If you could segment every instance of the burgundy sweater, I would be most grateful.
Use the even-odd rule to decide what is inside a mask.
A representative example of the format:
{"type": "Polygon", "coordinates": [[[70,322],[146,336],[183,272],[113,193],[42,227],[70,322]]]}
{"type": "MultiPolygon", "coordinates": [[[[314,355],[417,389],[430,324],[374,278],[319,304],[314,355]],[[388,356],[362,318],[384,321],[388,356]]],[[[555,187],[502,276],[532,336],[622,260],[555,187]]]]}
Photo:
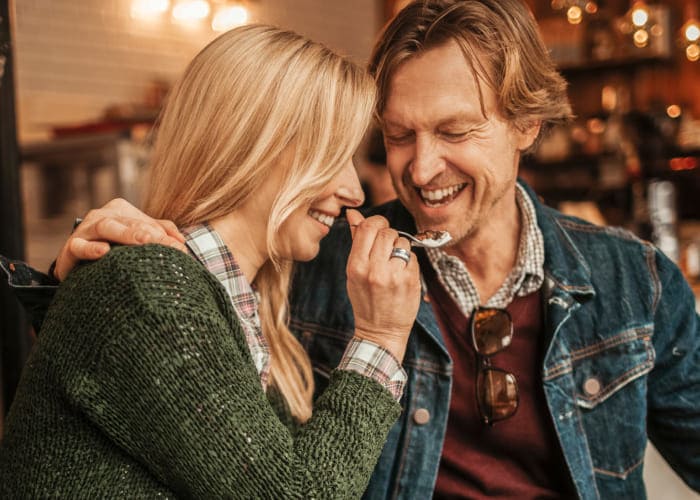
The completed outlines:
{"type": "Polygon", "coordinates": [[[492,426],[483,423],[479,413],[475,391],[475,380],[478,365],[470,334],[469,321],[439,282],[427,259],[422,259],[421,267],[429,289],[429,296],[448,350],[454,362],[453,382],[447,428],[435,493],[435,499],[478,498],[546,499],[555,498],[575,498],[576,494],[546,405],[540,368],[543,356],[543,321],[541,292],[535,292],[527,296],[516,298],[507,308],[514,320],[514,337],[511,345],[491,358],[492,366],[507,370],[516,376],[520,397],[519,406],[515,415],[492,426]]]}

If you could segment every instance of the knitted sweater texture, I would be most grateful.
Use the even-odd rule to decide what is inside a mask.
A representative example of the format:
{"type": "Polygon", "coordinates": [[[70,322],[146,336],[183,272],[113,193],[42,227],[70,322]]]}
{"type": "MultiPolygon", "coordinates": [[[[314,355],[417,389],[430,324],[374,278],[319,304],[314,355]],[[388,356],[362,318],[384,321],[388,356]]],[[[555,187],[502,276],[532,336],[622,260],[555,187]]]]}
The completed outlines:
{"type": "Polygon", "coordinates": [[[286,408],[274,391],[263,392],[242,331],[225,289],[206,269],[190,257],[172,249],[156,245],[114,248],[104,259],[77,268],[60,287],[25,369],[7,420],[4,439],[0,445],[0,498],[137,498],[150,497],[239,498],[359,498],[364,491],[389,429],[400,413],[400,406],[378,382],[350,371],[333,371],[327,390],[315,402],[312,418],[303,426],[294,426],[286,408]]]}

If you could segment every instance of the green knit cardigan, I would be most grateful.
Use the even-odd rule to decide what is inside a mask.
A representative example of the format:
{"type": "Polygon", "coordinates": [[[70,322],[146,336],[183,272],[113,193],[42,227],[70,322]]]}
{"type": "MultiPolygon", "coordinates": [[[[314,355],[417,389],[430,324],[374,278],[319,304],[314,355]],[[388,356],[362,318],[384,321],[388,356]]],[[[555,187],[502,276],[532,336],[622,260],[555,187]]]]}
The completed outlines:
{"type": "Polygon", "coordinates": [[[388,432],[402,409],[378,382],[350,371],[333,371],[327,390],[315,402],[312,419],[297,428],[278,395],[264,393],[244,336],[225,289],[200,263],[176,250],[154,244],[138,247],[114,247],[104,259],[77,268],[59,288],[24,372],[7,419],[4,438],[0,446],[0,498],[146,498],[159,497],[229,498],[359,498],[365,489],[388,432]]]}

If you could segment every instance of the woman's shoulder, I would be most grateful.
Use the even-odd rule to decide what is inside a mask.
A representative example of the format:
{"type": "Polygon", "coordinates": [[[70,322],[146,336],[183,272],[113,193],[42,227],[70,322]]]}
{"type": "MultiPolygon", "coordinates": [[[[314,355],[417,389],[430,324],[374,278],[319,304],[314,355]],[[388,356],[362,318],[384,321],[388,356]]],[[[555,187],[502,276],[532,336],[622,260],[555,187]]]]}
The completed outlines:
{"type": "Polygon", "coordinates": [[[72,295],[107,294],[115,300],[122,300],[126,302],[137,302],[147,306],[160,304],[172,306],[180,304],[200,307],[221,306],[226,303],[225,291],[214,277],[197,261],[191,256],[173,248],[155,244],[138,246],[115,246],[102,258],[96,261],[82,264],[68,276],[60,288],[72,295]]]}

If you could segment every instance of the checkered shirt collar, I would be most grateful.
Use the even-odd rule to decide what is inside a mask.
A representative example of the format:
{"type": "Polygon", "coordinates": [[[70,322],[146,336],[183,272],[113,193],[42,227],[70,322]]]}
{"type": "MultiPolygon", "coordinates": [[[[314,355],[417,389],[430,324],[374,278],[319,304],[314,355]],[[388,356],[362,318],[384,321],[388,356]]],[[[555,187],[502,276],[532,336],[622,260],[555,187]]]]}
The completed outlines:
{"type": "Polygon", "coordinates": [[[180,229],[185,237],[185,242],[190,251],[205,267],[208,271],[214,275],[227,291],[235,311],[241,321],[246,338],[247,343],[264,389],[266,388],[269,375],[270,359],[269,347],[262,333],[258,312],[259,300],[258,295],[249,284],[242,271],[228,248],[219,235],[208,223],[180,229]]]}
{"type": "MultiPolygon", "coordinates": [[[[516,201],[520,210],[522,226],[516,264],[497,292],[483,305],[489,307],[507,307],[516,296],[521,297],[529,294],[539,289],[544,281],[544,242],[542,232],[538,226],[534,204],[523,187],[516,184],[516,201]]],[[[469,316],[481,303],[481,299],[465,265],[461,260],[438,249],[428,249],[427,253],[441,283],[455,300],[464,314],[469,316]]]]}

